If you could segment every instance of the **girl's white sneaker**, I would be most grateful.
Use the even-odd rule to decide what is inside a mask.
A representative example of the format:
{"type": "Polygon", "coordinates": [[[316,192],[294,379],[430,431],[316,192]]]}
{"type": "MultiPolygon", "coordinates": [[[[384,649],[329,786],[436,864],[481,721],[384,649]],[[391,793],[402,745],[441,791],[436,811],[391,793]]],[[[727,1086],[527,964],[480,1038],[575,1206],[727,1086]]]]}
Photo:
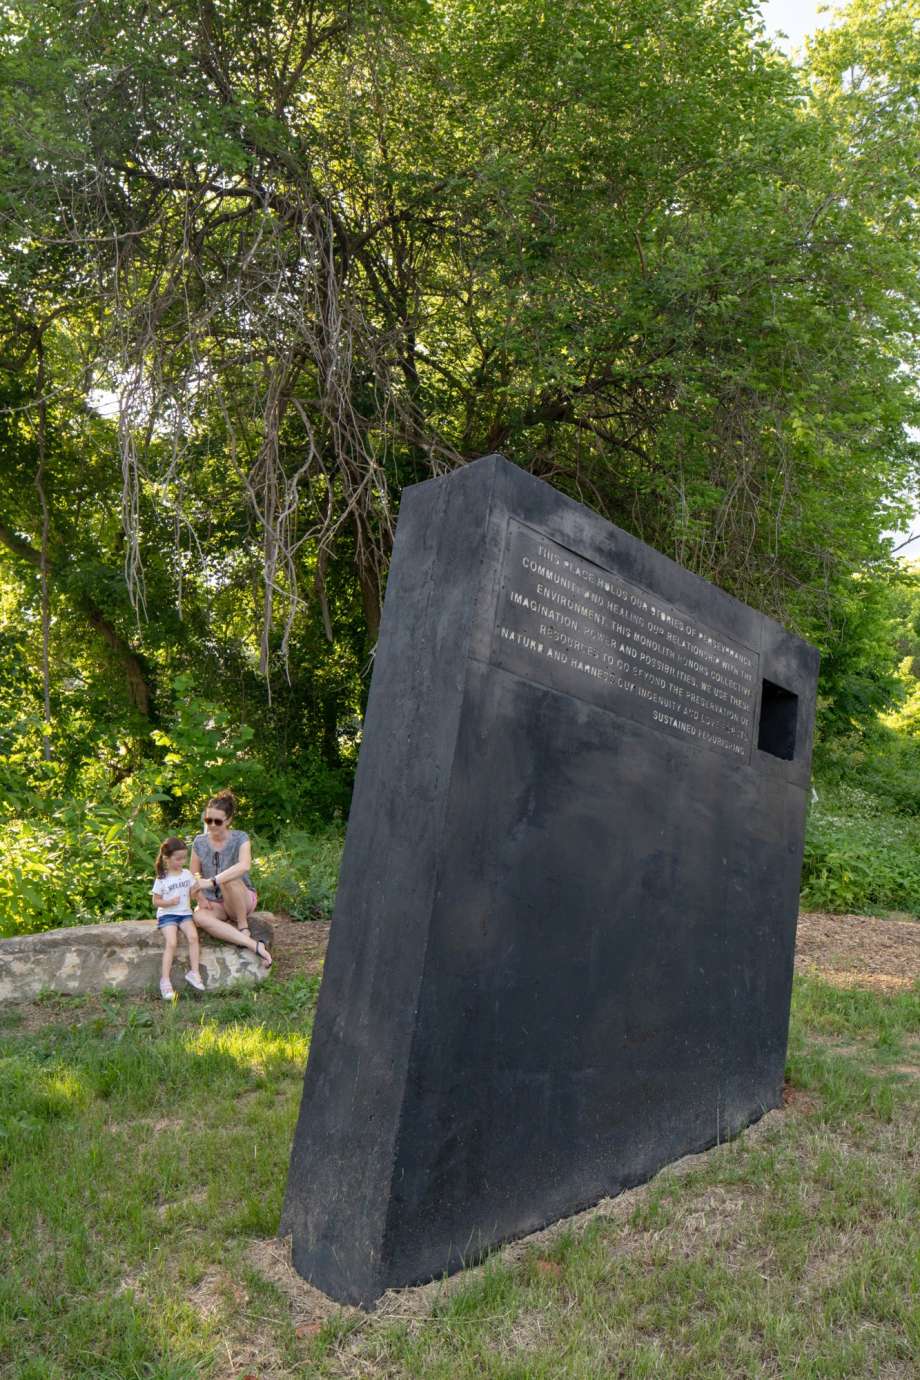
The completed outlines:
{"type": "Polygon", "coordinates": [[[161,995],[164,1000],[170,1000],[174,998],[175,993],[170,981],[161,977],[160,984],[160,991],[161,995]]]}
{"type": "Polygon", "coordinates": [[[185,975],[185,981],[198,991],[204,991],[204,985],[200,975],[189,970],[185,975]]]}

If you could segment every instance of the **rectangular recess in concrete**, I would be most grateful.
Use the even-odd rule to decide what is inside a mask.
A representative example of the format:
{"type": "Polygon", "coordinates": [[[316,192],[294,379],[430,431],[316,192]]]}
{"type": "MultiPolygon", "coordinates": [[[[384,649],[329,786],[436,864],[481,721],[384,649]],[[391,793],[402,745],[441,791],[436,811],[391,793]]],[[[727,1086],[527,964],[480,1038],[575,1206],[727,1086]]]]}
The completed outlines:
{"type": "Polygon", "coordinates": [[[764,678],[762,686],[761,705],[758,740],[758,749],[787,761],[793,760],[795,755],[796,733],[798,714],[798,695],[764,678]]]}

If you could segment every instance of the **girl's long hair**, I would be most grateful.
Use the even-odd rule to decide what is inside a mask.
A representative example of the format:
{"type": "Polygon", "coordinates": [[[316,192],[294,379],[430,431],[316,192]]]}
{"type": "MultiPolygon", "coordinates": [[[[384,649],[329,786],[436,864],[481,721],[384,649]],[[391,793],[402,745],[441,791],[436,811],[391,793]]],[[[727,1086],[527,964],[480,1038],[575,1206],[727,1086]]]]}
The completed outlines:
{"type": "Polygon", "coordinates": [[[157,878],[165,877],[167,859],[178,851],[187,851],[187,845],[185,841],[172,835],[162,843],[157,854],[155,868],[157,878]]]}

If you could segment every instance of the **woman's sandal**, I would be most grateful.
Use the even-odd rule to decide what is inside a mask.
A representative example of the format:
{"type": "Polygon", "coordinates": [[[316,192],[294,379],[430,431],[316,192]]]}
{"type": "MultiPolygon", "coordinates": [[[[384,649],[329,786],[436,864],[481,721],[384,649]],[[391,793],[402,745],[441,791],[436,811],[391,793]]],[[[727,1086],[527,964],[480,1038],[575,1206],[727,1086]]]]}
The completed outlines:
{"type": "Polygon", "coordinates": [[[271,955],[263,941],[257,940],[255,943],[255,955],[265,964],[267,968],[272,968],[273,960],[271,955]],[[260,953],[260,949],[264,952],[260,953]]]}

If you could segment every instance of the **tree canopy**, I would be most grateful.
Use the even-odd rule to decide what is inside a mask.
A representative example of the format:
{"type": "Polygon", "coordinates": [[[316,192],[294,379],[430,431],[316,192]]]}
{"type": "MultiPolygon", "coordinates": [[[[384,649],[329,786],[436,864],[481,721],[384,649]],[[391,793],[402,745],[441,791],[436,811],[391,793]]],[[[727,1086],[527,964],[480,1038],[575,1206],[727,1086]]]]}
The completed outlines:
{"type": "Polygon", "coordinates": [[[0,675],[9,724],[0,752],[77,774],[102,760],[111,780],[157,757],[193,689],[257,730],[261,752],[308,778],[342,767],[361,711],[401,488],[495,449],[823,646],[826,700],[849,720],[884,704],[891,680],[879,675],[873,698],[852,647],[876,647],[884,620],[865,593],[890,578],[885,531],[908,513],[917,478],[917,93],[920,53],[916,0],[856,0],[797,68],[769,43],[748,0],[503,0],[487,6],[471,0],[144,0],[36,0],[3,6],[0,29],[0,517],[6,655],[0,675]]]}

